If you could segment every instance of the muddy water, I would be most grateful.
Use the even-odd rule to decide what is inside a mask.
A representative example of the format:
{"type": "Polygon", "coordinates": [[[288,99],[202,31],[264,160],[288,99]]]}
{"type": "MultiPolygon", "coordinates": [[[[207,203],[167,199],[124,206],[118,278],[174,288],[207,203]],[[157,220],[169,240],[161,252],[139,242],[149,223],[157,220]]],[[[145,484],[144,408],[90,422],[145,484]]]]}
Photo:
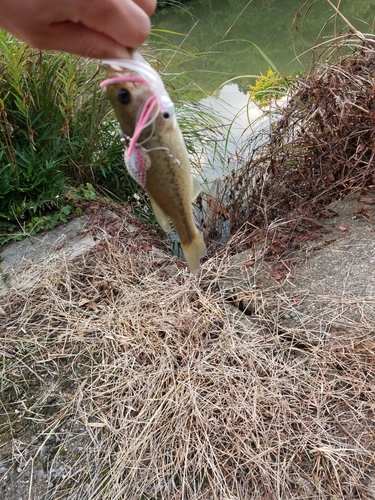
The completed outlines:
{"type": "MultiPolygon", "coordinates": [[[[223,125],[222,132],[228,131],[228,138],[221,141],[221,150],[215,146],[215,151],[203,151],[200,160],[204,176],[209,182],[220,176],[223,165],[227,165],[233,155],[237,155],[250,131],[260,127],[262,111],[248,100],[248,88],[255,80],[254,75],[265,74],[272,64],[283,75],[289,75],[305,69],[318,52],[310,50],[315,44],[325,42],[346,25],[345,20],[338,16],[327,0],[289,0],[285,3],[278,0],[190,0],[180,5],[161,9],[153,17],[153,33],[149,43],[159,49],[158,53],[173,84],[178,88],[186,88],[183,95],[200,92],[202,104],[210,109],[211,114],[221,118],[223,125]]],[[[350,23],[363,32],[369,32],[374,23],[375,9],[375,0],[341,0],[340,7],[342,13],[350,23]]]]}
{"type": "MultiPolygon", "coordinates": [[[[312,55],[309,50],[315,43],[324,41],[345,26],[345,21],[338,16],[326,0],[290,0],[282,2],[277,0],[191,0],[178,7],[169,7],[159,10],[153,17],[153,35],[150,42],[161,49],[161,57],[173,72],[181,71],[207,92],[212,92],[227,80],[244,75],[257,75],[261,72],[266,72],[270,65],[256,46],[269,58],[281,74],[286,75],[305,68],[312,55]],[[180,53],[176,54],[175,47],[180,47],[180,53]]],[[[344,16],[358,29],[368,33],[374,23],[375,11],[375,0],[342,0],[340,9],[344,16]]],[[[245,79],[235,80],[239,88],[245,91],[249,80],[245,79]]]]}

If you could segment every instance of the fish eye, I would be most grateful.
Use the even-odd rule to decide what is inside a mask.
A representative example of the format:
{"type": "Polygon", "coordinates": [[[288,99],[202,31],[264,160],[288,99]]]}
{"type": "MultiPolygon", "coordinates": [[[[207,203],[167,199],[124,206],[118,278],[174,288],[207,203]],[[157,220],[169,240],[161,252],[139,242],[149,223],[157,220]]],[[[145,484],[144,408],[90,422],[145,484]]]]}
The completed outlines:
{"type": "Polygon", "coordinates": [[[124,105],[129,103],[130,101],[131,96],[130,92],[126,89],[124,88],[120,88],[118,91],[117,96],[118,100],[124,105]]]}
{"type": "Polygon", "coordinates": [[[170,114],[167,112],[163,112],[163,113],[162,115],[165,120],[168,120],[170,118],[170,114]]]}

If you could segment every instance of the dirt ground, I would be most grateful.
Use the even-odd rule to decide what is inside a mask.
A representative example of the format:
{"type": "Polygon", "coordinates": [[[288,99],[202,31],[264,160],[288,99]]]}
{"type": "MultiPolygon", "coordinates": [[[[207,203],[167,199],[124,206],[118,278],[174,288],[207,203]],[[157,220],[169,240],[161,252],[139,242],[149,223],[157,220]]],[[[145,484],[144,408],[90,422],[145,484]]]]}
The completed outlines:
{"type": "MultiPolygon", "coordinates": [[[[107,234],[96,247],[69,262],[62,253],[44,263],[33,263],[34,283],[15,281],[0,301],[1,331],[0,489],[3,500],[190,498],[195,499],[375,498],[375,435],[375,369],[373,360],[375,315],[373,266],[375,258],[374,218],[371,204],[364,217],[359,198],[334,203],[318,237],[301,246],[293,269],[282,275],[275,272],[275,262],[263,258],[271,242],[260,242],[257,248],[236,256],[224,255],[207,260],[198,279],[190,275],[177,259],[157,248],[136,221],[95,215],[96,234],[107,234]]],[[[80,232],[86,242],[88,233],[80,232]]]]}

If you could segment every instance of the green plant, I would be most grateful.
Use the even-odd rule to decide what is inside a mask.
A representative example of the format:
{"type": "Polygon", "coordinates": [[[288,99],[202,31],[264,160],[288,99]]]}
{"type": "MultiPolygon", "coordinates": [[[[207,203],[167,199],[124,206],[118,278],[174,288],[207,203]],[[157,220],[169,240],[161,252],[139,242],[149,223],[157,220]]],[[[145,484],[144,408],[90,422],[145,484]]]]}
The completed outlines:
{"type": "Polygon", "coordinates": [[[6,234],[31,221],[62,209],[67,185],[77,185],[83,182],[100,183],[105,187],[118,187],[125,197],[133,193],[134,187],[129,190],[128,177],[124,170],[121,144],[117,137],[117,124],[107,99],[98,84],[103,75],[98,73],[97,63],[72,55],[34,50],[4,32],[0,32],[0,234],[6,234]]]}
{"type": "Polygon", "coordinates": [[[60,211],[52,215],[47,215],[40,217],[33,217],[30,221],[25,228],[25,233],[28,235],[34,235],[41,231],[54,228],[58,224],[67,222],[69,216],[72,211],[72,206],[68,205],[64,205],[60,210],[60,211]]]}
{"type": "MultiPolygon", "coordinates": [[[[72,55],[35,50],[17,40],[10,35],[0,31],[0,243],[49,227],[57,221],[62,222],[61,211],[66,202],[79,205],[82,200],[93,201],[99,191],[116,199],[130,204],[137,215],[153,221],[154,219],[145,194],[131,178],[124,165],[122,145],[118,137],[118,123],[105,94],[99,87],[99,82],[105,75],[100,74],[96,63],[72,55]]],[[[190,153],[198,159],[201,143],[215,147],[215,135],[221,124],[197,103],[203,92],[189,91],[174,86],[174,74],[168,70],[166,85],[176,105],[179,121],[190,153]]],[[[154,53],[148,54],[148,59],[160,71],[154,53]]]]}
{"type": "Polygon", "coordinates": [[[87,183],[81,185],[76,188],[70,190],[66,197],[72,203],[76,204],[82,201],[93,201],[97,199],[97,195],[93,186],[91,183],[87,183]]]}
{"type": "Polygon", "coordinates": [[[52,214],[32,217],[22,228],[22,230],[15,230],[15,225],[10,225],[7,227],[4,223],[3,228],[6,230],[0,234],[0,246],[11,241],[19,241],[28,236],[33,236],[42,231],[52,229],[61,223],[65,223],[68,221],[68,217],[72,212],[74,208],[70,205],[64,205],[59,210],[59,211],[52,214]]]}
{"type": "Polygon", "coordinates": [[[249,88],[250,98],[256,103],[262,107],[267,106],[274,100],[278,99],[285,95],[290,87],[292,81],[291,77],[281,77],[278,73],[271,69],[269,69],[266,75],[261,75],[256,81],[254,85],[250,85],[249,88]]]}

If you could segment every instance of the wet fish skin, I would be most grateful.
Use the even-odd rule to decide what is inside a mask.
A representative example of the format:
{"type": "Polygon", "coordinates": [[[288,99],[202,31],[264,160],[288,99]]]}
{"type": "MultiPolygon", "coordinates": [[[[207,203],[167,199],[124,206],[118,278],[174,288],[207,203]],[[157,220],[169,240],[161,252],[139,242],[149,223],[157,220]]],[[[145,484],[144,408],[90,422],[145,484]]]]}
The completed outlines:
{"type": "MultiPolygon", "coordinates": [[[[156,217],[162,228],[166,231],[170,231],[169,220],[171,220],[179,235],[182,249],[191,273],[197,273],[200,268],[200,258],[206,255],[206,247],[202,236],[195,226],[191,203],[199,193],[201,187],[192,179],[190,162],[181,131],[175,118],[166,128],[166,120],[159,114],[152,125],[145,128],[137,142],[142,143],[146,140],[143,146],[148,152],[151,162],[151,166],[147,171],[147,175],[145,188],[149,196],[156,217]]],[[[151,89],[144,83],[122,82],[107,85],[107,93],[123,132],[128,136],[132,138],[135,128],[137,119],[145,102],[152,94],[151,89]]],[[[119,72],[107,69],[108,77],[121,76],[119,72]]]]}

